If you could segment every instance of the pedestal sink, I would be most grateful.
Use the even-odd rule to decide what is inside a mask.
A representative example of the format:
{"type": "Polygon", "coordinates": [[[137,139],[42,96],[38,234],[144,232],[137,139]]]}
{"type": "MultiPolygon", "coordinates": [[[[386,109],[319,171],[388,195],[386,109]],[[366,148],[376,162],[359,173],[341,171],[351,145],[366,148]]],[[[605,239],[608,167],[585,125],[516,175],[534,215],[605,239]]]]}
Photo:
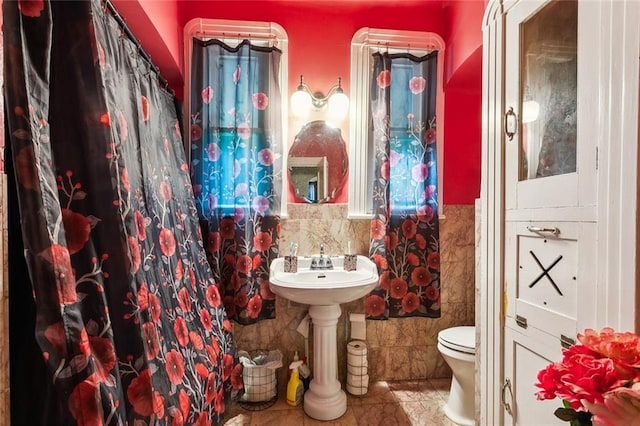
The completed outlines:
{"type": "Polygon", "coordinates": [[[343,267],[344,256],[331,257],[333,270],[311,270],[311,258],[299,257],[297,273],[284,272],[284,258],[277,258],[271,263],[270,278],[270,288],[274,293],[291,301],[310,305],[309,314],[312,319],[314,340],[313,361],[313,376],[309,388],[304,397],[304,410],[307,415],[318,420],[333,420],[342,416],[347,409],[346,396],[337,377],[337,345],[336,326],[341,313],[340,305],[363,297],[375,287],[378,281],[378,275],[376,266],[369,258],[358,255],[357,260],[357,268],[353,271],[346,271],[343,267]]]}

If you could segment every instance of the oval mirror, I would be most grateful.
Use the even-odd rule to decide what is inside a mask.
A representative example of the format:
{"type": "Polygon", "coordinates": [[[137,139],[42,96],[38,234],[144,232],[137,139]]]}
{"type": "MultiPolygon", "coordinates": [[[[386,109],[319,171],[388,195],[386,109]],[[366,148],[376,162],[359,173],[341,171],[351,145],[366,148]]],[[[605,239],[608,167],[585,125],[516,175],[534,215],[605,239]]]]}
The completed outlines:
{"type": "Polygon", "coordinates": [[[305,124],[295,138],[288,155],[288,168],[290,189],[294,196],[294,202],[320,203],[333,201],[345,183],[348,170],[348,159],[346,143],[342,137],[340,129],[332,127],[322,120],[317,120],[305,124]]]}

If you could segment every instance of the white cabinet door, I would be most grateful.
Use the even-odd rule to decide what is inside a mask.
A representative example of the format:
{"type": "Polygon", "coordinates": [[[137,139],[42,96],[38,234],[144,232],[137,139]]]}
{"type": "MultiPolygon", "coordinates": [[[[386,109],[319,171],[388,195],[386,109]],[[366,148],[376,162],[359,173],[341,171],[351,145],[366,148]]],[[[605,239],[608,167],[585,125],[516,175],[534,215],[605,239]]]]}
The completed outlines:
{"type": "Polygon", "coordinates": [[[505,118],[505,131],[509,132],[505,140],[505,251],[504,255],[505,303],[505,339],[503,376],[505,380],[505,423],[522,425],[561,424],[553,415],[561,400],[542,402],[535,399],[537,373],[551,362],[561,360],[561,345],[570,345],[584,325],[580,309],[595,303],[597,263],[596,258],[596,138],[588,133],[593,116],[587,100],[596,89],[584,77],[594,54],[585,60],[583,35],[589,30],[590,13],[584,2],[565,0],[539,1],[524,0],[509,3],[505,18],[505,102],[508,112],[505,118]]]}
{"type": "Polygon", "coordinates": [[[567,423],[560,420],[554,416],[553,412],[563,404],[558,400],[552,400],[538,401],[534,394],[540,390],[535,387],[537,372],[544,368],[551,362],[558,360],[561,355],[560,347],[554,340],[544,333],[535,330],[527,334],[520,332],[519,328],[512,328],[508,327],[505,331],[505,374],[508,378],[502,390],[505,424],[523,426],[539,426],[566,425],[567,423]],[[518,378],[512,382],[508,377],[518,378]]]}

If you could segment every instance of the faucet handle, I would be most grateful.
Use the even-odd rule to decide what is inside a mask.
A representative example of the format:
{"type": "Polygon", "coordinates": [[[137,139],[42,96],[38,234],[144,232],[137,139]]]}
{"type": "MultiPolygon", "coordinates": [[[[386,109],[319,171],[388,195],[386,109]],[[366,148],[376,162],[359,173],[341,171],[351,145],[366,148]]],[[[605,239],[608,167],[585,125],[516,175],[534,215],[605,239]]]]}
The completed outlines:
{"type": "Polygon", "coordinates": [[[320,255],[324,255],[324,244],[321,243],[320,246],[320,255]]]}

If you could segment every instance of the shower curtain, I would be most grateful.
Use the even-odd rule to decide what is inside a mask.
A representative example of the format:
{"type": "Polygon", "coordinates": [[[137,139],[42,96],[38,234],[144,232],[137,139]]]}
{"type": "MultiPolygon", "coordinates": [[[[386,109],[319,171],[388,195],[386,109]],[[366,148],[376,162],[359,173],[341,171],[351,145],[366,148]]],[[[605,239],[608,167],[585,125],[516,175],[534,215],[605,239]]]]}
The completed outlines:
{"type": "Polygon", "coordinates": [[[43,403],[56,417],[39,416],[49,424],[109,425],[138,424],[219,424],[229,399],[242,389],[241,366],[237,361],[231,323],[227,318],[206,259],[173,97],[159,85],[158,76],[98,0],[88,2],[4,1],[5,96],[25,252],[36,308],[35,335],[57,398],[43,403]]]}
{"type": "Polygon", "coordinates": [[[280,220],[280,191],[282,144],[280,130],[282,126],[279,80],[280,52],[277,48],[255,46],[246,39],[234,48],[216,39],[203,41],[193,37],[193,56],[191,66],[191,165],[195,196],[204,231],[205,247],[218,289],[229,317],[241,324],[250,324],[275,317],[275,296],[269,288],[269,267],[278,252],[280,220]]]}
{"type": "Polygon", "coordinates": [[[371,223],[371,235],[370,256],[377,265],[380,277],[378,286],[365,298],[365,311],[369,319],[383,319],[415,316],[440,317],[440,281],[437,165],[436,134],[437,51],[418,58],[410,54],[374,53],[371,87],[372,135],[375,154],[375,177],[373,185],[373,203],[374,217],[371,223]]]}

